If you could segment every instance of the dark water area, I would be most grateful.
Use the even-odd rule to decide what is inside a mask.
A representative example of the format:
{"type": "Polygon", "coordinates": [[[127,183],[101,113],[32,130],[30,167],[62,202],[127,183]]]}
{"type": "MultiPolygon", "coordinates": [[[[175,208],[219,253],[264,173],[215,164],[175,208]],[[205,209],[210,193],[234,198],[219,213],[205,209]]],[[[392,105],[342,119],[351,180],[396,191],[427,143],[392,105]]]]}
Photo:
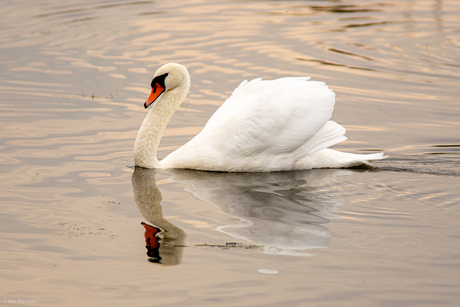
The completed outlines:
{"type": "Polygon", "coordinates": [[[456,1],[175,1],[111,1],[7,1],[2,4],[0,26],[0,229],[0,299],[6,304],[30,304],[48,306],[280,306],[458,306],[460,302],[460,249],[459,245],[460,187],[460,3],[456,1]],[[160,159],[193,137],[242,80],[257,78],[272,79],[287,76],[311,76],[313,80],[325,81],[338,97],[332,119],[346,128],[348,140],[333,147],[339,150],[357,153],[385,152],[390,157],[373,163],[375,168],[328,170],[258,174],[228,174],[179,170],[163,171],[135,169],[132,154],[134,139],[146,113],[143,107],[154,71],[166,62],[179,62],[187,67],[193,80],[190,93],[170,122],[160,145],[160,159]]]}

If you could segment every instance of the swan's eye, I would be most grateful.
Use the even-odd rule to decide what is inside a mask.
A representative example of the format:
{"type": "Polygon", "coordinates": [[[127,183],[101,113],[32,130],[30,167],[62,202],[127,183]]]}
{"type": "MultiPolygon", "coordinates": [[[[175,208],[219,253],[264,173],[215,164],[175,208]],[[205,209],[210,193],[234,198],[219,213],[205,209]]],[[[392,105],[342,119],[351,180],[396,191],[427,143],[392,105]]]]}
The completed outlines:
{"type": "Polygon", "coordinates": [[[154,78],[151,83],[151,87],[154,88],[155,84],[159,84],[161,87],[165,88],[165,79],[168,75],[168,73],[161,75],[154,78]]]}

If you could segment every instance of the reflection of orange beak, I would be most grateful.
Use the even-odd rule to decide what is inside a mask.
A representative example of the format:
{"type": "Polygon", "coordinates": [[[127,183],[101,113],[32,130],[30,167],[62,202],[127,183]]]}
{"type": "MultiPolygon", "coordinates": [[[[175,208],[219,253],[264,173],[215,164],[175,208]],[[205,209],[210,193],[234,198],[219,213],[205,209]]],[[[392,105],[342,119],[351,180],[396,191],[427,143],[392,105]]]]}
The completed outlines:
{"type": "Polygon", "coordinates": [[[150,94],[148,98],[144,104],[144,107],[147,108],[164,92],[165,88],[160,85],[157,82],[154,87],[152,89],[150,94]]]}
{"type": "Polygon", "coordinates": [[[159,239],[157,236],[161,231],[161,229],[157,227],[150,225],[147,224],[143,222],[141,224],[143,225],[145,229],[145,233],[146,247],[157,248],[158,248],[160,244],[159,239]]]}

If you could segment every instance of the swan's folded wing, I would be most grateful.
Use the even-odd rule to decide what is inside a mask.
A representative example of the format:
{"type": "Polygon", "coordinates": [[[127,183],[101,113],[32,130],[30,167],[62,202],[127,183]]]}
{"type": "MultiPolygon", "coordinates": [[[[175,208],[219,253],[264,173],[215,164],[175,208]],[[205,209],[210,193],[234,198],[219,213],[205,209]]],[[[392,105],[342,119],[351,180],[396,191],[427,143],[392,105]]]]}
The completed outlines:
{"type": "Polygon", "coordinates": [[[215,141],[221,144],[228,153],[240,154],[248,156],[264,152],[276,155],[290,153],[302,146],[318,132],[329,120],[333,111],[335,100],[335,94],[322,82],[308,81],[309,78],[284,78],[272,81],[262,81],[258,79],[242,84],[213,116],[203,130],[204,134],[214,135],[220,139],[215,141]]]}

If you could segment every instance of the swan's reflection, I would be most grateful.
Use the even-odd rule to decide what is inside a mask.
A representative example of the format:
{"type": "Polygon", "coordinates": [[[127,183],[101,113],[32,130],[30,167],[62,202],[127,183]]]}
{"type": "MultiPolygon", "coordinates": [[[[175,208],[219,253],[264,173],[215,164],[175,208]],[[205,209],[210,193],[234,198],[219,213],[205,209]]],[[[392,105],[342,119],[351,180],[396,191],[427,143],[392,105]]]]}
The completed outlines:
{"type": "Polygon", "coordinates": [[[338,192],[329,189],[324,186],[338,176],[352,174],[353,170],[339,169],[318,169],[314,170],[291,172],[261,173],[227,173],[205,172],[186,170],[167,170],[173,175],[170,180],[184,184],[186,191],[190,192],[198,198],[218,207],[224,212],[241,219],[242,223],[235,225],[221,226],[217,229],[235,238],[248,241],[256,245],[263,245],[265,253],[309,256],[310,254],[302,252],[309,249],[329,247],[331,232],[323,225],[329,222],[329,218],[334,218],[333,212],[342,204],[342,198],[338,192]]]}
{"type": "Polygon", "coordinates": [[[161,193],[156,185],[155,176],[155,170],[148,169],[136,168],[132,176],[132,182],[134,195],[134,199],[142,216],[152,225],[142,223],[145,229],[145,235],[147,254],[149,257],[149,261],[166,265],[175,265],[180,264],[183,252],[183,244],[185,240],[186,234],[183,230],[172,224],[163,218],[162,208],[160,203],[162,199],[161,193]]]}
{"type": "MultiPolygon", "coordinates": [[[[180,183],[185,185],[185,190],[191,193],[201,200],[212,204],[218,207],[224,212],[241,219],[241,223],[236,225],[222,226],[217,228],[231,237],[251,242],[256,245],[263,246],[265,253],[310,256],[303,251],[314,248],[324,248],[329,246],[331,235],[329,229],[324,226],[330,219],[335,217],[333,213],[342,203],[341,195],[336,191],[327,188],[326,184],[339,176],[351,174],[355,171],[343,169],[318,169],[314,170],[291,172],[261,173],[229,173],[205,172],[190,170],[167,170],[172,175],[169,180],[180,183]]],[[[159,190],[155,187],[154,171],[136,168],[133,177],[133,185],[137,182],[136,177],[144,177],[151,176],[148,188],[152,192],[154,188],[159,195],[159,190]]],[[[160,214],[162,221],[171,227],[178,228],[162,219],[160,203],[161,195],[156,198],[157,205],[153,206],[160,214]]],[[[157,214],[153,212],[149,213],[141,211],[145,218],[158,226],[154,219],[157,214]]],[[[141,197],[136,196],[136,201],[140,209],[150,207],[139,204],[141,197]]],[[[138,187],[134,192],[141,193],[138,187]]]]}

